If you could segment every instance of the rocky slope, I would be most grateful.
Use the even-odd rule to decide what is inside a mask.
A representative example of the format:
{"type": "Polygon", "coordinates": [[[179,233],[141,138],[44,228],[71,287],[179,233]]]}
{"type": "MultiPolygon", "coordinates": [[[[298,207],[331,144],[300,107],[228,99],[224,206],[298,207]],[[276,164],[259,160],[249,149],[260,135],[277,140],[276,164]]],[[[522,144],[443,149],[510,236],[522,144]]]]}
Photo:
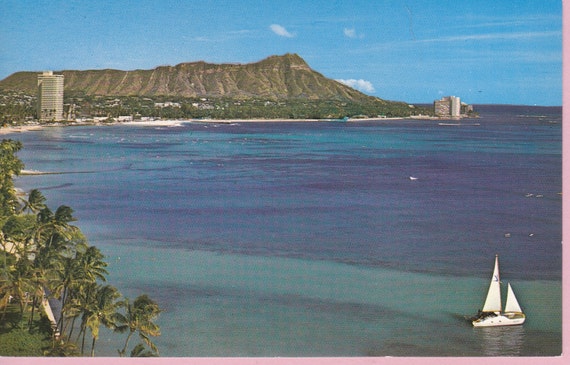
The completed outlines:
{"type": "MultiPolygon", "coordinates": [[[[272,56],[256,63],[244,64],[212,64],[204,62],[181,63],[175,66],[162,66],[149,70],[124,71],[111,69],[78,71],[74,70],[54,71],[65,76],[65,91],[71,93],[78,92],[87,95],[118,96],[127,96],[131,95],[144,96],[216,97],[243,98],[261,97],[271,99],[282,99],[301,98],[313,100],[343,100],[355,102],[385,102],[380,99],[368,96],[312,70],[302,58],[295,54],[286,54],[282,56],[272,56]]],[[[38,72],[16,72],[0,82],[0,89],[35,94],[38,72]]]]}

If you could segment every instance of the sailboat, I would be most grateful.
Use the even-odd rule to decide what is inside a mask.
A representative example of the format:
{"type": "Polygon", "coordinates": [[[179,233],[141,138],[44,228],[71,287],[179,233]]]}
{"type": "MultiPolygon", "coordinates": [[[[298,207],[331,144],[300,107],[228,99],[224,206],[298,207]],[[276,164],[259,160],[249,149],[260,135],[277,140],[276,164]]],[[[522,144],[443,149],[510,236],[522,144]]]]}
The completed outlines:
{"type": "Polygon", "coordinates": [[[501,300],[501,283],[499,273],[499,264],[498,255],[495,256],[495,264],[493,274],[484,306],[475,317],[471,318],[474,327],[484,327],[503,326],[520,325],[524,323],[526,318],[517,300],[510,283],[508,283],[507,296],[504,311],[503,310],[501,300]]]}

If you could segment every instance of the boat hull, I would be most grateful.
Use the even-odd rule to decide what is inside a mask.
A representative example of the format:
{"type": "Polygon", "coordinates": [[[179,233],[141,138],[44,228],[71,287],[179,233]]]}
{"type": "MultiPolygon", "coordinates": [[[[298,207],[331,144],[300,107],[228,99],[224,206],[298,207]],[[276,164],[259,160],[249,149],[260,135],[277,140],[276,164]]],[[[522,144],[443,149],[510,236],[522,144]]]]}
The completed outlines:
{"type": "Polygon", "coordinates": [[[502,314],[497,316],[487,317],[483,318],[472,321],[473,327],[489,327],[508,326],[521,325],[525,322],[525,318],[524,314],[502,314]]]}

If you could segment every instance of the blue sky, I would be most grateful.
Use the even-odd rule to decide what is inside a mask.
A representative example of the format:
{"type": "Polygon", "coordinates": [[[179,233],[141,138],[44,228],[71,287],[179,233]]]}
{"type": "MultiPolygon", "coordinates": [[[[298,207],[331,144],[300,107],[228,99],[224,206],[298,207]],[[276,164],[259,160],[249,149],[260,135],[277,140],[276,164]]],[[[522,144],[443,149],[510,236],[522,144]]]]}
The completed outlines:
{"type": "Polygon", "coordinates": [[[467,103],[562,105],[562,0],[457,0],[453,1],[409,0],[346,1],[326,0],[250,1],[182,0],[91,1],[67,0],[1,0],[0,5],[0,80],[18,71],[114,68],[124,70],[143,69],[201,60],[216,63],[246,63],[258,61],[274,54],[297,53],[315,70],[330,78],[341,80],[370,95],[413,103],[430,102],[444,95],[458,95],[467,103]]]}

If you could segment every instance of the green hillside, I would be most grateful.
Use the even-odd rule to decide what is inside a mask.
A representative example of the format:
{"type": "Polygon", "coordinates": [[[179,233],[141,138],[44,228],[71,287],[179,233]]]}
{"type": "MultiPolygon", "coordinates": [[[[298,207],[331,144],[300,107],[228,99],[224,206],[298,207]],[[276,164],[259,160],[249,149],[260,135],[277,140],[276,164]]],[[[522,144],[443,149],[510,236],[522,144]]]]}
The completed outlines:
{"type": "MultiPolygon", "coordinates": [[[[212,64],[204,62],[181,63],[175,66],[162,66],[149,70],[139,70],[125,71],[109,69],[97,70],[66,70],[54,72],[65,76],[65,95],[67,104],[74,97],[147,97],[155,99],[175,98],[180,101],[201,98],[235,100],[248,102],[253,100],[280,101],[285,102],[284,109],[290,104],[299,105],[308,104],[312,110],[324,104],[335,104],[334,115],[341,114],[346,110],[365,112],[370,115],[408,116],[413,110],[405,103],[388,101],[367,95],[332,79],[327,78],[315,71],[297,54],[286,54],[281,56],[272,56],[258,62],[246,64],[212,64]]],[[[0,93],[14,92],[35,95],[38,71],[34,72],[16,72],[0,82],[0,93]]],[[[293,115],[282,109],[278,115],[293,115]]],[[[326,116],[332,113],[321,113],[326,116]]]]}

